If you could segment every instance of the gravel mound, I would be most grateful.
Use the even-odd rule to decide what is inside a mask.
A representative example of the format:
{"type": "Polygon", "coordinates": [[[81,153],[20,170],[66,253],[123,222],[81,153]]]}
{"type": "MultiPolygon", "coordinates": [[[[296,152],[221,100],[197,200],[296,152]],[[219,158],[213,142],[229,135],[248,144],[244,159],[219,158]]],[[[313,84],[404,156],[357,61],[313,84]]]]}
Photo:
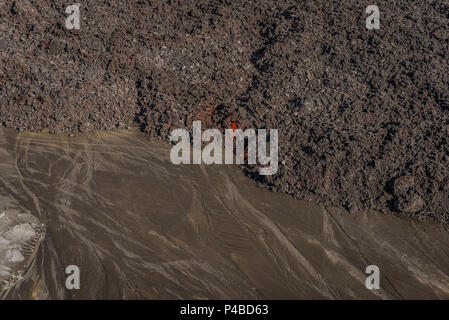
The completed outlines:
{"type": "Polygon", "coordinates": [[[258,177],[252,167],[244,168],[249,175],[271,189],[328,205],[342,206],[353,212],[369,208],[384,211],[391,210],[406,213],[419,218],[428,216],[444,223],[449,223],[449,99],[448,80],[449,4],[439,1],[378,1],[381,17],[381,30],[367,30],[365,8],[372,3],[356,1],[244,1],[205,1],[181,0],[164,3],[157,1],[84,1],[81,6],[81,30],[65,30],[65,5],[50,1],[34,0],[4,1],[0,2],[0,97],[0,123],[21,130],[37,131],[47,128],[53,133],[121,129],[137,123],[147,134],[167,141],[172,129],[190,126],[193,120],[203,120],[203,127],[230,128],[233,121],[240,128],[279,128],[280,168],[276,176],[258,177]]]}

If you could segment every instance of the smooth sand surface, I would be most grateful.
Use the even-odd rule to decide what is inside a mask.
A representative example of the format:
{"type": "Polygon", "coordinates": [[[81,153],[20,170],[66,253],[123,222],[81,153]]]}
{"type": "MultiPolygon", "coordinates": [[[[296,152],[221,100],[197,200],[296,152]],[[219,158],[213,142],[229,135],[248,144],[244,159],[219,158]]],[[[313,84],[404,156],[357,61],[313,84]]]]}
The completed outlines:
{"type": "Polygon", "coordinates": [[[233,165],[172,165],[169,159],[170,146],[149,140],[142,134],[132,131],[104,132],[73,137],[40,133],[20,133],[0,128],[0,214],[3,205],[7,213],[13,209],[31,214],[46,227],[45,238],[33,256],[33,263],[9,292],[7,299],[76,299],[117,298],[176,299],[180,298],[249,299],[321,299],[349,298],[374,299],[449,298],[449,234],[434,224],[407,220],[392,215],[367,212],[352,215],[340,209],[323,207],[259,188],[233,165]],[[81,289],[70,291],[65,288],[65,268],[69,265],[78,265],[81,273],[81,289]],[[365,286],[367,265],[377,265],[380,270],[380,290],[368,290],[365,286]]]}

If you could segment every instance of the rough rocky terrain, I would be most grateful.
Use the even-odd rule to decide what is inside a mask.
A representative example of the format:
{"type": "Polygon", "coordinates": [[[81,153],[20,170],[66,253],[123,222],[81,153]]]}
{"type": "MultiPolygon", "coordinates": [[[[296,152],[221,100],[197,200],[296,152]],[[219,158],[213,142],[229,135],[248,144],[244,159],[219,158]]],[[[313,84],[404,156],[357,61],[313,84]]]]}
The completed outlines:
{"type": "Polygon", "coordinates": [[[241,128],[279,128],[280,168],[276,176],[261,178],[246,168],[248,174],[274,190],[328,205],[342,206],[353,212],[368,208],[384,211],[391,210],[419,217],[430,217],[444,223],[449,223],[449,137],[448,43],[449,3],[441,1],[377,1],[381,16],[381,30],[367,30],[365,9],[371,2],[359,1],[233,1],[83,1],[81,8],[81,30],[65,29],[65,3],[39,0],[0,0],[0,121],[5,126],[33,132],[47,128],[54,133],[118,129],[138,124],[150,136],[167,140],[172,129],[191,126],[192,120],[201,119],[210,127],[230,128],[233,121],[241,128]]]}

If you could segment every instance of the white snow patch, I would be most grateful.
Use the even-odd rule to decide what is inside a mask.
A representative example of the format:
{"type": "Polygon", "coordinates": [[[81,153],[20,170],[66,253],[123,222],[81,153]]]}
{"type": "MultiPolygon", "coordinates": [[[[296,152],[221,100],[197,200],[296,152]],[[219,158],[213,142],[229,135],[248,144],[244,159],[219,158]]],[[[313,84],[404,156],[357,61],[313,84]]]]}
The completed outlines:
{"type": "Polygon", "coordinates": [[[33,229],[30,224],[26,223],[22,224],[16,225],[7,231],[3,234],[3,237],[11,241],[20,242],[25,242],[29,240],[36,235],[36,233],[33,229]]]}
{"type": "Polygon", "coordinates": [[[24,257],[19,250],[15,249],[8,249],[6,253],[6,260],[10,262],[19,262],[24,260],[25,259],[24,257]]]}

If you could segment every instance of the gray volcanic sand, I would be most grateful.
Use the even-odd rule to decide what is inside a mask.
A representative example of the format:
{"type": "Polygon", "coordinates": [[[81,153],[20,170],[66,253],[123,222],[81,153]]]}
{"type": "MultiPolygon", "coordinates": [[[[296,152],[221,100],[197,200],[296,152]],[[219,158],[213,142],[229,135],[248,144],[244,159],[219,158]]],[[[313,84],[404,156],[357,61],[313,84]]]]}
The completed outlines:
{"type": "Polygon", "coordinates": [[[365,8],[373,2],[356,0],[336,1],[259,0],[239,1],[204,0],[142,1],[84,0],[81,5],[81,30],[65,29],[65,2],[38,0],[0,0],[0,125],[34,132],[46,128],[55,133],[122,129],[136,123],[150,136],[166,140],[173,129],[191,126],[192,120],[200,119],[210,127],[229,128],[234,120],[239,128],[275,128],[280,130],[280,170],[275,176],[259,177],[247,166],[247,174],[270,188],[302,199],[345,208],[353,212],[368,208],[385,212],[392,210],[418,218],[429,217],[443,223],[449,223],[449,86],[447,54],[449,50],[449,3],[439,0],[379,0],[381,30],[367,30],[365,8]]]}
{"type": "Polygon", "coordinates": [[[169,146],[148,140],[143,134],[130,131],[107,132],[80,135],[74,138],[40,133],[21,133],[0,129],[0,197],[8,213],[12,203],[30,212],[46,226],[46,236],[39,248],[33,264],[24,277],[8,294],[7,299],[153,298],[166,299],[189,298],[243,299],[266,298],[356,298],[379,299],[424,298],[449,298],[449,234],[435,224],[415,222],[392,215],[366,211],[351,215],[340,209],[323,207],[259,188],[235,166],[173,165],[169,159],[169,146]],[[65,289],[65,267],[78,264],[81,272],[81,290],[69,291],[65,289]],[[381,289],[372,291],[365,288],[365,268],[370,264],[378,265],[381,273],[381,289]]]}

